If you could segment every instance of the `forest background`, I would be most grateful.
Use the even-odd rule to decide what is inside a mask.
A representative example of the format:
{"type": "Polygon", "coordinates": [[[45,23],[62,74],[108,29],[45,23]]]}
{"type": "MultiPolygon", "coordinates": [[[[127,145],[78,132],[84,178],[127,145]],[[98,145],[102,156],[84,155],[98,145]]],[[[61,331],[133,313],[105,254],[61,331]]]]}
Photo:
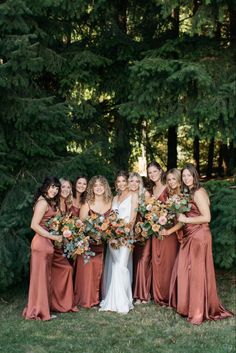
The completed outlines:
{"type": "Polygon", "coordinates": [[[205,184],[211,197],[214,258],[216,266],[229,270],[235,265],[236,201],[235,181],[236,153],[236,0],[196,0],[190,1],[160,0],[0,0],[0,9],[0,182],[0,288],[5,289],[28,275],[30,244],[33,234],[29,227],[32,214],[32,201],[35,190],[47,174],[74,178],[81,172],[91,176],[97,174],[105,175],[112,184],[117,170],[139,170],[140,165],[155,159],[166,169],[173,167],[182,167],[187,160],[195,163],[202,177],[208,180],[205,184]]]}

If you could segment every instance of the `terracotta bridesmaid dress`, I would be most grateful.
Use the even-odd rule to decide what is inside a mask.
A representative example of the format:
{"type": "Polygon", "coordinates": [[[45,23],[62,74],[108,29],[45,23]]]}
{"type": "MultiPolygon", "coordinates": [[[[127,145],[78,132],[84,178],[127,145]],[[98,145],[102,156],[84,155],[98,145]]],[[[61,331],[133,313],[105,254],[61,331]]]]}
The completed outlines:
{"type": "Polygon", "coordinates": [[[51,310],[57,312],[76,312],[79,310],[74,304],[74,300],[73,277],[73,267],[70,263],[66,257],[64,257],[62,249],[55,247],[53,256],[52,269],[52,279],[51,283],[52,291],[51,310]]]}
{"type": "MultiPolygon", "coordinates": [[[[28,303],[23,312],[23,316],[27,319],[38,320],[50,320],[51,298],[51,279],[52,265],[54,250],[53,244],[51,240],[36,233],[32,240],[31,245],[30,279],[28,299],[28,303]]],[[[56,215],[56,213],[49,205],[48,208],[41,221],[40,225],[45,229],[46,229],[45,223],[52,217],[56,215]]]]}
{"type": "MultiPolygon", "coordinates": [[[[138,299],[142,301],[150,301],[151,281],[152,272],[151,261],[151,239],[148,239],[144,244],[140,243],[136,243],[134,248],[133,257],[133,298],[137,300],[138,299]]],[[[137,221],[141,219],[141,215],[138,213],[137,221]]]]}
{"type": "MultiPolygon", "coordinates": [[[[74,302],[75,304],[85,308],[90,308],[99,305],[101,294],[101,290],[102,276],[104,265],[104,243],[97,244],[91,241],[90,245],[91,251],[95,253],[95,256],[91,256],[89,263],[84,263],[83,256],[78,256],[77,259],[76,269],[74,283],[75,283],[74,290],[74,302]]],[[[109,210],[103,214],[104,217],[108,216],[111,210],[109,210]]],[[[96,212],[91,209],[89,211],[89,215],[96,212]]]]}
{"type": "MultiPolygon", "coordinates": [[[[73,259],[71,264],[68,259],[63,255],[62,249],[55,247],[53,258],[52,267],[52,295],[51,310],[58,312],[76,312],[79,310],[74,303],[73,273],[73,259]]],[[[76,207],[73,205],[70,211],[74,216],[76,212],[76,207]]]]}
{"type": "MultiPolygon", "coordinates": [[[[170,289],[170,306],[173,306],[179,314],[185,316],[193,324],[200,324],[205,320],[213,320],[222,319],[233,316],[232,313],[223,308],[218,298],[216,284],[212,251],[212,242],[210,229],[208,223],[202,224],[185,224],[183,228],[183,236],[180,247],[179,254],[176,260],[172,275],[170,289]]],[[[195,217],[201,215],[196,205],[193,201],[191,209],[186,215],[189,217],[195,217]]]]}
{"type": "MultiPolygon", "coordinates": [[[[153,236],[152,239],[152,293],[154,302],[159,304],[169,306],[169,291],[172,272],[178,252],[179,248],[179,244],[177,238],[176,233],[172,234],[163,240],[160,240],[153,236]]],[[[168,197],[168,192],[166,187],[158,198],[161,202],[165,202],[168,197]]]]}

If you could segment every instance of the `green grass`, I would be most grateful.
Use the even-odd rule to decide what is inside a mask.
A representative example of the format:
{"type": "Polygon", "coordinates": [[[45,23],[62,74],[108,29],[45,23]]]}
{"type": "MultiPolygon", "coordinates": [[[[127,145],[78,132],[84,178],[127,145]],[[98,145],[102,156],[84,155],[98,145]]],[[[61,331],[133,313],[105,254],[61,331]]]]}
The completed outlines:
{"type": "MultiPolygon", "coordinates": [[[[213,322],[208,321],[199,326],[194,326],[190,324],[183,318],[176,314],[173,310],[161,307],[152,303],[136,307],[127,315],[99,312],[97,308],[89,309],[81,309],[79,313],[59,314],[57,319],[48,322],[32,321],[26,321],[20,316],[27,297],[27,288],[14,288],[0,295],[0,352],[9,353],[68,353],[73,352],[80,353],[101,353],[99,352],[120,353],[132,352],[139,353],[166,352],[181,353],[185,352],[196,353],[211,353],[235,352],[235,318],[213,322]]],[[[219,293],[224,306],[236,312],[235,303],[235,279],[231,271],[226,273],[222,272],[217,275],[219,293]]]]}

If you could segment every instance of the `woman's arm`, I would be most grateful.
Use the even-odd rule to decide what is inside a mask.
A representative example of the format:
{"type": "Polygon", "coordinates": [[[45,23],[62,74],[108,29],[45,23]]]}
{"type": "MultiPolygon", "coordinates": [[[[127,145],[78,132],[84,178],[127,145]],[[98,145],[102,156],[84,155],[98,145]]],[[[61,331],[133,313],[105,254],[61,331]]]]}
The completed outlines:
{"type": "Polygon", "coordinates": [[[54,240],[61,242],[62,240],[62,236],[54,235],[51,234],[40,225],[40,223],[43,217],[47,210],[48,206],[48,205],[46,201],[47,200],[41,199],[37,201],[37,202],[34,209],[34,212],[31,223],[31,229],[32,229],[38,234],[44,237],[49,239],[54,240]]]}
{"type": "Polygon", "coordinates": [[[160,235],[164,236],[165,237],[170,235],[174,233],[180,229],[181,229],[183,225],[183,224],[179,222],[171,228],[169,229],[162,229],[160,233],[160,235]]]}
{"type": "Polygon", "coordinates": [[[131,206],[131,211],[130,222],[134,224],[135,221],[137,216],[138,200],[138,196],[136,193],[132,195],[131,206]]]}
{"type": "Polygon", "coordinates": [[[79,218],[83,221],[88,217],[89,211],[89,207],[88,203],[86,203],[82,205],[80,211],[79,218]]]}
{"type": "Polygon", "coordinates": [[[194,193],[194,200],[199,210],[200,214],[200,216],[192,217],[186,217],[186,216],[182,214],[178,217],[178,221],[183,223],[196,224],[209,223],[211,219],[210,209],[209,204],[209,200],[208,196],[206,192],[203,188],[201,188],[194,193]]]}

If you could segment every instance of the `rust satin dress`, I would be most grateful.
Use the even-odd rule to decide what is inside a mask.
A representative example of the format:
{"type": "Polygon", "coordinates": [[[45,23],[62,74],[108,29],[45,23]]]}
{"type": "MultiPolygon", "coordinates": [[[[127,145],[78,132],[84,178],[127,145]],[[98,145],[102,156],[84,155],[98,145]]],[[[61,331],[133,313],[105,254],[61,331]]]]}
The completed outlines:
{"type": "MultiPolygon", "coordinates": [[[[151,239],[148,239],[144,244],[140,243],[136,243],[134,248],[133,257],[133,298],[142,300],[146,301],[150,301],[151,279],[152,274],[151,259],[151,239]]],[[[141,216],[142,215],[138,214],[137,221],[141,220],[141,216]]]]}
{"type": "MultiPolygon", "coordinates": [[[[51,240],[36,233],[32,240],[31,245],[30,279],[28,298],[28,303],[23,312],[23,316],[27,319],[36,320],[50,320],[51,296],[51,275],[52,265],[54,250],[53,244],[51,240]]],[[[48,209],[44,215],[40,224],[45,230],[46,228],[45,223],[52,217],[56,215],[56,212],[48,205],[48,209]]]]}
{"type": "MultiPolygon", "coordinates": [[[[75,304],[85,308],[90,308],[99,304],[101,295],[101,290],[102,276],[104,264],[104,243],[98,244],[91,242],[90,245],[91,251],[95,253],[95,256],[91,256],[89,263],[84,263],[83,256],[77,256],[76,268],[74,282],[74,302],[75,304]]],[[[103,216],[105,217],[109,215],[110,211],[109,209],[103,216]]],[[[89,215],[96,212],[90,209],[89,211],[89,215]]]]}
{"type": "MultiPolygon", "coordinates": [[[[232,313],[224,309],[219,300],[217,293],[216,283],[212,251],[212,240],[209,226],[206,222],[205,224],[185,224],[183,228],[183,235],[178,256],[172,274],[170,289],[170,306],[174,307],[179,314],[185,316],[193,324],[200,324],[205,320],[213,320],[222,319],[233,316],[232,313]]],[[[191,202],[191,210],[185,214],[189,217],[195,217],[201,215],[195,203],[191,202]]]]}
{"type": "MultiPolygon", "coordinates": [[[[179,244],[177,238],[176,233],[172,234],[163,240],[160,240],[153,236],[152,239],[152,292],[153,298],[155,303],[159,303],[161,305],[169,305],[169,291],[172,272],[178,252],[179,248],[179,244]]],[[[158,198],[161,202],[165,202],[168,197],[168,192],[166,187],[158,198]]]]}
{"type": "MultiPolygon", "coordinates": [[[[79,310],[74,304],[74,299],[73,276],[73,265],[69,261],[63,254],[62,249],[55,247],[53,256],[52,269],[52,296],[51,307],[52,311],[61,312],[76,312],[79,310]]],[[[70,210],[73,216],[75,212],[75,207],[73,205],[73,209],[70,210]]]]}

